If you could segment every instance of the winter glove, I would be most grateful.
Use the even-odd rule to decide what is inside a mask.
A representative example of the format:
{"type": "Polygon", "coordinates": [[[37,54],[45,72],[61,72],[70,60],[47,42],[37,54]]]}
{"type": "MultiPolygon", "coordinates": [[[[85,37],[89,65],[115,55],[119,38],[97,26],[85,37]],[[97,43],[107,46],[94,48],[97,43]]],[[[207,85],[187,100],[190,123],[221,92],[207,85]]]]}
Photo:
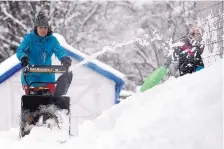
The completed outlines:
{"type": "Polygon", "coordinates": [[[29,58],[25,56],[21,59],[21,63],[22,67],[25,67],[29,65],[29,58]]]}
{"type": "Polygon", "coordinates": [[[67,56],[66,56],[62,58],[61,61],[62,65],[66,67],[68,69],[71,65],[72,60],[67,56]]]}

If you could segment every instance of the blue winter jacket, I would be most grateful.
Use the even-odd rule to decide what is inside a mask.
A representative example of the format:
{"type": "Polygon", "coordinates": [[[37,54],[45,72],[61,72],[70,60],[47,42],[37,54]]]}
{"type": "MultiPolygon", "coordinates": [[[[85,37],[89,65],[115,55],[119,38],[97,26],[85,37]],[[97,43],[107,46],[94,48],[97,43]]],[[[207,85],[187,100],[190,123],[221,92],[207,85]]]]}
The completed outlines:
{"type": "MultiPolygon", "coordinates": [[[[53,54],[53,52],[60,61],[61,61],[62,58],[67,55],[65,51],[60,45],[56,38],[51,34],[45,37],[41,37],[38,35],[33,31],[32,31],[24,37],[24,39],[20,45],[17,49],[17,54],[16,52],[17,57],[20,61],[24,56],[28,57],[30,61],[30,65],[51,65],[52,63],[51,58],[53,54]]],[[[33,82],[54,82],[55,80],[55,74],[49,73],[30,73],[27,77],[27,79],[28,83],[33,82]]],[[[24,75],[22,72],[21,80],[23,85],[26,85],[25,78],[24,80],[24,75]]],[[[43,84],[34,84],[31,86],[41,86],[45,84],[43,84]]]]}

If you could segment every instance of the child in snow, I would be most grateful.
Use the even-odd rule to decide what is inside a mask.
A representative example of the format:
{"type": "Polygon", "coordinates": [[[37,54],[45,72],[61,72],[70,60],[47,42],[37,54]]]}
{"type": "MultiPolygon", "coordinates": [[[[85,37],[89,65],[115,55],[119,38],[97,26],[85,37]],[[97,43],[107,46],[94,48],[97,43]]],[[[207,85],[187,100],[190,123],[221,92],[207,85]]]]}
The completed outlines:
{"type": "Polygon", "coordinates": [[[204,31],[201,27],[197,26],[194,26],[190,28],[187,34],[187,35],[182,38],[180,43],[172,48],[172,52],[169,54],[167,59],[164,65],[168,68],[173,61],[177,62],[178,63],[179,75],[182,76],[188,73],[192,73],[204,68],[204,64],[202,60],[201,54],[203,53],[204,47],[204,41],[202,40],[202,36],[204,31]]]}

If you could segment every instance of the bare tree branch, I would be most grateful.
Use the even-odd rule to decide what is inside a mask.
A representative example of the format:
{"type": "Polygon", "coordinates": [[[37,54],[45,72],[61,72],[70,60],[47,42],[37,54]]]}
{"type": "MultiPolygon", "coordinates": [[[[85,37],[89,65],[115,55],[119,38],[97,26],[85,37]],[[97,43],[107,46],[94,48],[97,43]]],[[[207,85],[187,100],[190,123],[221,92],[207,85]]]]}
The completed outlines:
{"type": "Polygon", "coordinates": [[[77,4],[75,1],[69,4],[70,8],[68,8],[69,10],[67,14],[66,13],[65,25],[67,25],[71,20],[79,15],[80,15],[80,13],[75,11],[76,12],[72,12],[74,11],[77,4]]]}
{"type": "Polygon", "coordinates": [[[103,14],[104,18],[106,18],[107,10],[110,2],[108,2],[110,1],[106,2],[106,4],[103,14]]]}
{"type": "Polygon", "coordinates": [[[155,54],[157,67],[159,66],[159,58],[157,50],[157,48],[154,42],[151,43],[152,47],[152,51],[153,50],[155,54]]]}
{"type": "Polygon", "coordinates": [[[71,20],[81,14],[78,12],[76,12],[67,17],[67,19],[65,21],[65,25],[67,25],[71,20]]]}
{"type": "Polygon", "coordinates": [[[19,46],[19,43],[17,42],[8,40],[4,37],[0,36],[0,39],[14,46],[19,46]]]}
{"type": "Polygon", "coordinates": [[[134,66],[137,68],[138,72],[139,76],[140,74],[141,81],[143,81],[143,76],[141,70],[137,64],[135,62],[134,66]]]}
{"type": "Polygon", "coordinates": [[[149,59],[146,53],[142,47],[139,46],[141,45],[136,44],[136,46],[137,46],[139,50],[137,51],[136,51],[139,56],[142,57],[142,58],[146,64],[150,66],[151,68],[155,69],[157,68],[153,66],[148,60],[149,59]]]}
{"type": "Polygon", "coordinates": [[[156,69],[154,66],[145,59],[144,60],[144,56],[138,51],[136,51],[137,53],[138,54],[142,57],[146,64],[153,68],[154,69],[156,69]]]}
{"type": "Polygon", "coordinates": [[[52,18],[54,14],[55,8],[55,3],[57,3],[52,1],[50,4],[50,6],[49,17],[52,18]],[[53,8],[54,8],[54,9],[53,10],[53,8]]]}
{"type": "Polygon", "coordinates": [[[118,5],[123,6],[128,8],[133,11],[135,11],[135,10],[131,4],[126,2],[121,2],[123,1],[119,2],[119,1],[115,4],[118,5]]]}
{"type": "Polygon", "coordinates": [[[6,30],[1,30],[1,28],[0,29],[1,31],[0,32],[2,34],[8,34],[16,38],[17,39],[19,40],[17,41],[21,41],[23,38],[22,37],[12,33],[6,30]]]}
{"type": "Polygon", "coordinates": [[[136,51],[139,56],[142,57],[142,58],[144,62],[147,63],[147,55],[143,52],[142,51],[144,51],[144,50],[142,50],[142,48],[137,45],[136,45],[138,48],[139,49],[138,51],[136,51]],[[139,50],[141,50],[139,51],[139,50]]]}
{"type": "Polygon", "coordinates": [[[146,58],[144,59],[148,59],[148,55],[147,54],[142,47],[138,44],[136,44],[136,45],[143,54],[142,55],[146,58]]]}
{"type": "MultiPolygon", "coordinates": [[[[31,14],[28,15],[31,22],[31,25],[34,26],[33,20],[33,16],[32,18],[31,14]]],[[[31,9],[31,13],[33,11],[34,13],[34,10],[31,4],[32,3],[27,3],[30,9],[31,9]]]]}
{"type": "Polygon", "coordinates": [[[92,18],[92,17],[96,12],[99,6],[98,2],[96,6],[95,4],[95,6],[89,14],[90,15],[87,15],[86,19],[85,17],[83,23],[82,24],[81,31],[83,31],[85,25],[88,21],[88,20],[92,18]]]}
{"type": "Polygon", "coordinates": [[[1,5],[2,11],[5,15],[19,25],[25,30],[28,32],[29,30],[25,24],[24,24],[20,21],[7,12],[7,11],[4,6],[3,8],[3,5],[1,5]]]}
{"type": "MultiPolygon", "coordinates": [[[[9,52],[4,49],[0,49],[0,54],[1,56],[0,57],[3,57],[5,59],[9,57],[10,56],[9,52]]],[[[7,46],[3,45],[4,48],[7,48],[5,47],[7,46]]]]}

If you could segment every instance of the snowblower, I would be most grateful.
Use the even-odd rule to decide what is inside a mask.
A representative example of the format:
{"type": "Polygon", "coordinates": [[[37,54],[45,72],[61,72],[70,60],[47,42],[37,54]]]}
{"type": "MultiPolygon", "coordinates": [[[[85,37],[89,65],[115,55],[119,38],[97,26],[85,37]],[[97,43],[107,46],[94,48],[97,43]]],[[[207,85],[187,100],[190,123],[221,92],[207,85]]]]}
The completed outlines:
{"type": "Polygon", "coordinates": [[[70,135],[70,97],[64,95],[67,93],[67,92],[72,80],[73,75],[72,72],[70,72],[64,67],[60,65],[43,66],[39,66],[33,65],[32,66],[28,66],[23,69],[24,74],[24,78],[26,82],[27,86],[28,94],[22,96],[21,101],[21,110],[20,133],[20,138],[24,137],[24,136],[29,134],[31,131],[32,127],[37,126],[46,126],[50,128],[52,127],[50,123],[48,125],[47,122],[49,119],[53,120],[55,125],[56,124],[59,128],[58,122],[58,118],[56,114],[55,115],[55,109],[58,110],[62,110],[66,111],[66,115],[68,115],[69,125],[68,131],[69,129],[68,135],[70,135]],[[28,83],[28,81],[27,76],[31,73],[62,73],[62,75],[58,77],[57,81],[55,82],[32,82],[28,83]],[[43,87],[33,87],[31,86],[35,83],[44,84],[54,84],[56,85],[55,89],[53,93],[51,93],[49,88],[43,87]],[[51,110],[52,107],[54,110],[51,110]]]}

